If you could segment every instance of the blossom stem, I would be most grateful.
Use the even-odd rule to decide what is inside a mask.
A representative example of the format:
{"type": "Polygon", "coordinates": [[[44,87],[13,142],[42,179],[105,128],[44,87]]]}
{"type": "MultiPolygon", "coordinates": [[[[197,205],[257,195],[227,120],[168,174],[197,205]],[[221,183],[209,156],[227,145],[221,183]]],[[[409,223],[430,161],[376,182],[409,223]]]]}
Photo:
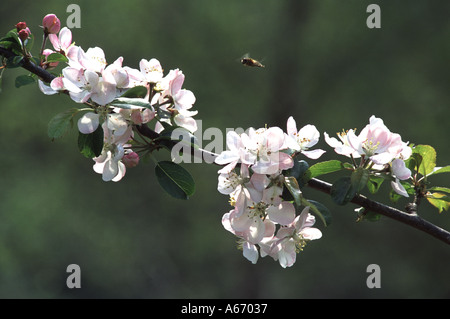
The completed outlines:
{"type": "MultiPolygon", "coordinates": [[[[362,195],[357,195],[350,201],[353,203],[361,206],[367,209],[411,226],[428,234],[450,245],[450,232],[447,231],[421,218],[415,213],[410,214],[386,205],[371,200],[362,195]]],[[[40,77],[45,82],[50,83],[56,76],[36,65],[28,59],[23,59],[21,67],[40,77]]],[[[332,185],[324,181],[314,178],[308,182],[307,186],[328,194],[330,193],[331,187],[332,185]]],[[[161,135],[152,130],[147,125],[136,125],[136,130],[144,136],[149,138],[153,141],[161,135]]],[[[13,52],[7,49],[0,47],[0,55],[6,58],[10,58],[16,56],[13,52]]],[[[216,158],[219,155],[202,149],[198,149],[197,151],[216,158]]],[[[357,166],[353,158],[352,159],[356,169],[357,166]]],[[[157,159],[150,155],[154,161],[157,159]]],[[[158,147],[157,143],[155,146],[158,147]]]]}

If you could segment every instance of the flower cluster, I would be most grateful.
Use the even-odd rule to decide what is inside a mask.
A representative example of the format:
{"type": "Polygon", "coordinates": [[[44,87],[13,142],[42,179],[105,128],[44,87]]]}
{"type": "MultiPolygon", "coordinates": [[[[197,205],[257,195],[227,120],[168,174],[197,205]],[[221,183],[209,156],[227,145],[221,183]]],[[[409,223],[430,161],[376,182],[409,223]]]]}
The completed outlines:
{"type": "MultiPolygon", "coordinates": [[[[101,174],[104,181],[119,181],[124,175],[127,167],[137,166],[138,160],[137,154],[132,151],[130,142],[134,135],[133,126],[145,124],[155,119],[155,131],[159,133],[168,125],[174,125],[182,127],[191,132],[197,131],[197,125],[193,117],[198,112],[191,109],[196,100],[194,94],[190,91],[182,88],[185,77],[180,69],[171,70],[165,77],[160,62],[156,59],[141,59],[138,70],[123,65],[123,58],[119,57],[112,64],[107,64],[104,52],[100,47],[90,48],[86,51],[72,42],[72,33],[66,26],[57,32],[55,26],[57,22],[52,15],[44,19],[45,31],[55,51],[47,49],[42,52],[44,57],[56,53],[66,57],[68,65],[62,69],[62,75],[54,79],[49,86],[39,80],[39,88],[45,94],[49,95],[64,92],[68,93],[73,101],[85,104],[90,107],[81,109],[86,112],[78,121],[78,128],[81,134],[91,134],[99,128],[103,130],[104,141],[103,150],[100,156],[94,158],[94,171],[101,174]],[[147,91],[144,101],[145,106],[127,104],[122,107],[117,104],[110,104],[129,90],[139,86],[145,87],[147,91]]],[[[43,64],[47,67],[55,67],[56,63],[43,64]]]]}
{"type": "Polygon", "coordinates": [[[335,138],[331,138],[326,132],[324,134],[326,142],[339,154],[354,158],[361,158],[362,162],[366,167],[370,167],[374,171],[384,171],[388,170],[394,179],[391,183],[393,190],[399,194],[408,197],[408,193],[399,181],[411,178],[411,172],[405,165],[405,161],[412,155],[412,150],[407,142],[403,142],[400,135],[396,133],[392,133],[384,124],[383,120],[374,116],[370,116],[369,122],[357,136],[354,130],[352,130],[338,134],[340,141],[335,138]]]}
{"type": "Polygon", "coordinates": [[[282,267],[289,267],[293,265],[296,259],[296,253],[301,250],[309,240],[321,238],[321,231],[311,227],[316,220],[309,212],[308,206],[297,216],[294,204],[283,199],[284,177],[283,172],[293,167],[294,163],[293,158],[295,154],[301,153],[310,158],[316,159],[323,154],[324,150],[309,150],[318,142],[320,134],[313,125],[308,125],[297,131],[295,120],[290,116],[287,125],[287,133],[278,127],[263,128],[257,129],[250,128],[247,133],[239,135],[233,131],[228,132],[226,141],[228,150],[224,151],[216,158],[215,163],[225,166],[219,171],[218,186],[219,192],[230,196],[230,203],[234,208],[224,215],[222,221],[224,228],[238,237],[244,256],[253,263],[257,262],[260,254],[262,258],[268,255],[279,262],[282,267]]]}

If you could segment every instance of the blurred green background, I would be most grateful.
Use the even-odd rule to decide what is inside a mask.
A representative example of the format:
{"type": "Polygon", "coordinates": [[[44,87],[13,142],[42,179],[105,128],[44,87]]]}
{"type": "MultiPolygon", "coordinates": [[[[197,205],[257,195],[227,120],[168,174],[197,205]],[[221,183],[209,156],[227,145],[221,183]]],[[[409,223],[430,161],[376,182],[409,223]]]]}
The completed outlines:
{"type": "MultiPolygon", "coordinates": [[[[75,129],[63,138],[52,142],[47,136],[47,122],[57,113],[77,105],[65,96],[44,96],[36,85],[15,89],[15,76],[27,73],[20,68],[4,72],[0,105],[1,163],[0,188],[0,297],[7,298],[450,298],[450,247],[422,232],[386,218],[376,223],[355,223],[354,205],[337,207],[323,194],[307,188],[306,195],[327,204],[333,215],[333,224],[325,229],[319,220],[317,226],[323,230],[323,239],[309,243],[292,268],[284,269],[271,259],[265,257],[252,266],[236,248],[235,237],[222,228],[221,217],[229,209],[227,197],[217,192],[217,166],[204,164],[185,164],[197,182],[197,193],[188,201],[174,200],[164,193],[156,182],[151,163],[129,170],[120,183],[105,183],[92,169],[92,161],[83,157],[77,150],[75,129]],[[381,266],[381,289],[368,289],[366,267],[373,263],[381,266]],[[81,267],[81,289],[68,289],[66,267],[74,263],[81,267]]],[[[127,1],[77,1],[81,8],[81,29],[72,29],[74,41],[85,49],[96,46],[103,47],[108,63],[123,55],[125,65],[138,68],[139,59],[157,57],[165,70],[180,68],[186,76],[184,87],[193,91],[197,99],[195,107],[204,127],[242,128],[278,125],[284,129],[287,118],[294,115],[299,127],[309,123],[331,135],[343,129],[363,128],[372,114],[382,118],[392,131],[400,133],[405,141],[432,145],[438,150],[438,166],[447,165],[450,160],[448,119],[450,115],[450,38],[449,1],[380,1],[346,0],[220,1],[131,0],[127,1]],[[367,5],[375,2],[381,6],[381,29],[367,29],[367,5]],[[239,64],[239,57],[248,52],[265,63],[266,69],[247,68],[239,64]]],[[[41,35],[39,26],[45,14],[56,13],[64,26],[69,15],[65,10],[71,1],[3,1],[0,10],[0,30],[4,34],[20,21],[26,21],[39,40],[41,35]]],[[[450,212],[439,213],[425,203],[419,208],[421,216],[450,230],[450,212]]],[[[330,159],[336,156],[321,138],[318,146],[328,151],[323,158],[330,159]]],[[[375,198],[388,203],[389,185],[375,198]]],[[[436,176],[434,182],[448,187],[448,176],[436,176]]],[[[331,183],[338,176],[330,175],[323,178],[331,183]]],[[[402,208],[407,200],[402,200],[396,206],[402,208]]]]}

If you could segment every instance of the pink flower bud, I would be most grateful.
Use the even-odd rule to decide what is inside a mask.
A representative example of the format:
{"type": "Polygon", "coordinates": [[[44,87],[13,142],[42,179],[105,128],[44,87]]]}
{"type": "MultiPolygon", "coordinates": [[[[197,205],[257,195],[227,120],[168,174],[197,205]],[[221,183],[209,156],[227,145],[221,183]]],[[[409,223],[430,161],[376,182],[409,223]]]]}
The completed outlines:
{"type": "Polygon", "coordinates": [[[43,22],[44,32],[47,34],[55,34],[59,32],[61,24],[60,25],[60,21],[55,14],[48,14],[43,18],[43,22]]]}
{"type": "Polygon", "coordinates": [[[122,161],[125,165],[127,168],[131,168],[137,166],[139,162],[139,156],[138,154],[134,152],[130,152],[130,153],[125,154],[122,159],[122,161]]]}
{"type": "Polygon", "coordinates": [[[20,22],[16,24],[16,28],[18,32],[23,29],[27,28],[26,22],[20,22]]]}
{"type": "Polygon", "coordinates": [[[23,41],[24,41],[29,37],[30,33],[29,27],[28,29],[26,26],[26,28],[19,31],[18,34],[19,38],[23,41]]]}

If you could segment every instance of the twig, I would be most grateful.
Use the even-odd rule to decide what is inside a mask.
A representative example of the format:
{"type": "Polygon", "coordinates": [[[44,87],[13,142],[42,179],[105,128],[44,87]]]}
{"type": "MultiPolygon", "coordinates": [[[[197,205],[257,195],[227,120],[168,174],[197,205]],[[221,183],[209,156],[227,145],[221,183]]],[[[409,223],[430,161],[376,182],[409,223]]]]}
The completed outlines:
{"type": "MultiPolygon", "coordinates": [[[[425,232],[438,239],[450,245],[450,232],[447,231],[423,219],[415,213],[410,214],[389,206],[373,201],[362,195],[357,195],[350,201],[353,203],[361,206],[369,210],[411,226],[425,232]]],[[[329,194],[331,189],[331,184],[315,178],[313,178],[308,182],[308,186],[325,193],[329,194]]]]}
{"type": "MultiPolygon", "coordinates": [[[[395,208],[373,201],[362,195],[357,195],[350,201],[353,203],[361,206],[371,211],[401,222],[429,234],[434,237],[450,245],[450,232],[447,231],[425,220],[420,217],[413,211],[409,214],[395,208]]],[[[21,67],[37,75],[45,82],[49,83],[56,77],[27,59],[24,59],[21,67]]],[[[332,185],[324,181],[314,178],[308,182],[307,186],[328,194],[330,193],[331,187],[332,185]]],[[[141,134],[153,140],[160,136],[158,133],[152,130],[145,125],[140,126],[135,126],[141,134]]],[[[0,54],[7,58],[11,58],[17,55],[8,50],[0,47],[0,54]]],[[[217,157],[217,154],[200,149],[196,149],[197,152],[201,152],[213,157],[217,157]]]]}

